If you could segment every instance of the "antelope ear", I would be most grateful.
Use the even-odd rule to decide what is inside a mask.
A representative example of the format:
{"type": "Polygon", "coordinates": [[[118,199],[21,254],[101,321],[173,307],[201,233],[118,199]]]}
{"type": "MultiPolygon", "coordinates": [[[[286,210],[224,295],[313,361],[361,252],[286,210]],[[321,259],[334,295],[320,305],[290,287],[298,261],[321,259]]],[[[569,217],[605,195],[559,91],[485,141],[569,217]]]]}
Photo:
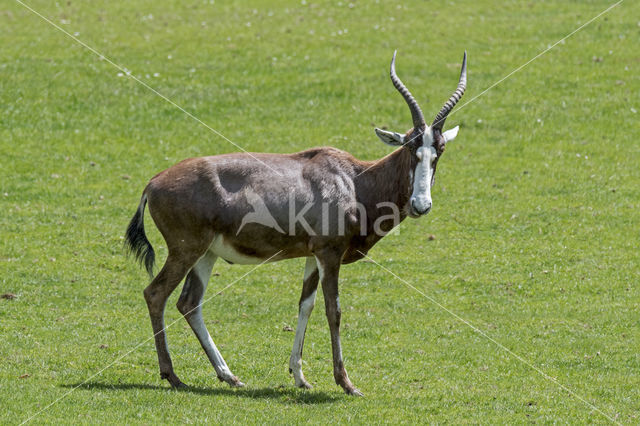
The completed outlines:
{"type": "Polygon", "coordinates": [[[459,130],[459,126],[455,126],[457,127],[450,129],[446,131],[442,134],[445,140],[445,143],[448,142],[452,141],[457,135],[459,130]]]}
{"type": "Polygon", "coordinates": [[[377,128],[375,128],[376,135],[380,138],[380,140],[386,144],[393,146],[401,146],[404,142],[405,136],[395,132],[391,132],[387,131],[377,128]]]}

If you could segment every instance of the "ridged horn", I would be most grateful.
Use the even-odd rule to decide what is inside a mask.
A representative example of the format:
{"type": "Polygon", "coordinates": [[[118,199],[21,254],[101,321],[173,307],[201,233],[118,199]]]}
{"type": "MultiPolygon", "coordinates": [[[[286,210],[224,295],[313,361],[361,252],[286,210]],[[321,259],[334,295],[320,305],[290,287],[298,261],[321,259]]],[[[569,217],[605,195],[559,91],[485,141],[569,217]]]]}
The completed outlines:
{"type": "Polygon", "coordinates": [[[457,89],[445,104],[435,118],[432,124],[432,129],[442,131],[445,121],[448,115],[463,95],[466,89],[467,77],[467,54],[465,50],[462,64],[460,77],[457,89]]]}
{"type": "Polygon", "coordinates": [[[398,77],[395,68],[395,62],[397,50],[394,52],[390,67],[390,76],[394,86],[404,98],[410,109],[414,128],[419,129],[417,128],[425,129],[426,125],[423,114],[416,100],[398,77]]]}

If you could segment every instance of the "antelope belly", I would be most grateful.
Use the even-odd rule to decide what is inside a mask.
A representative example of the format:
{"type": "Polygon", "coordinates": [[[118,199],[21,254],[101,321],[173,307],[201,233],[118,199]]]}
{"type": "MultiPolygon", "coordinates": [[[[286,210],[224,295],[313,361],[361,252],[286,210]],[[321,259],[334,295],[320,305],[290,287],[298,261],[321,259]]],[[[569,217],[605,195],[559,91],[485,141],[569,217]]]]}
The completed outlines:
{"type": "Polygon", "coordinates": [[[230,263],[237,264],[258,264],[264,262],[266,258],[251,256],[242,253],[236,250],[233,245],[225,242],[223,235],[217,235],[208,249],[220,258],[230,263]]]}

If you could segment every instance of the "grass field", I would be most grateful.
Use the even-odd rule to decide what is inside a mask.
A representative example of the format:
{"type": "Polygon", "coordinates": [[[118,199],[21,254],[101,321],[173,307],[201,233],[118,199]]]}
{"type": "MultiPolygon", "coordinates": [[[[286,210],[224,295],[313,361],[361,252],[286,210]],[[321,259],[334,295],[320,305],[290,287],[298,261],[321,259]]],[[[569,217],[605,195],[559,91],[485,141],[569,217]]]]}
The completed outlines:
{"type": "MultiPolygon", "coordinates": [[[[422,220],[405,220],[398,234],[385,238],[369,253],[373,259],[486,334],[482,335],[372,262],[361,262],[342,268],[343,350],[350,377],[366,398],[347,397],[333,381],[329,333],[321,299],[312,315],[306,339],[304,371],[314,390],[297,390],[287,370],[293,335],[282,328],[295,326],[304,259],[262,266],[204,305],[205,322],[231,368],[248,386],[235,390],[219,382],[194,335],[175,309],[176,291],[167,309],[168,336],[177,374],[192,387],[185,391],[173,391],[160,378],[143,291],[149,278],[122,251],[122,235],[149,177],[184,158],[239,150],[13,0],[0,5],[0,293],[15,293],[15,299],[0,299],[0,423],[19,423],[36,414],[34,423],[200,422],[313,423],[345,422],[539,423],[640,422],[640,292],[638,267],[640,210],[640,2],[627,0],[449,117],[447,126],[461,125],[461,131],[439,163],[432,212],[422,220]],[[514,357],[486,336],[522,357],[514,357]]],[[[463,50],[469,53],[469,86],[460,106],[611,5],[609,1],[490,2],[486,0],[445,2],[193,1],[28,1],[28,5],[249,151],[290,152],[327,144],[375,160],[391,151],[374,136],[373,125],[404,132],[411,122],[407,107],[388,79],[388,64],[394,49],[399,49],[397,71],[431,118],[455,88],[463,50]]],[[[208,298],[252,269],[217,263],[208,298]]],[[[150,219],[146,229],[161,258],[167,253],[150,219]]]]}

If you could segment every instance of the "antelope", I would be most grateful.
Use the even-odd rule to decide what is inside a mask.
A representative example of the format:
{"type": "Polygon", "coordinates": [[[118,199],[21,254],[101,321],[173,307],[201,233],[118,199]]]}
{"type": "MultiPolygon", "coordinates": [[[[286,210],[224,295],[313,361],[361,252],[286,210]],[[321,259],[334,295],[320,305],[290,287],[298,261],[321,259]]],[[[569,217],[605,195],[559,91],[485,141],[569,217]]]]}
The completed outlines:
{"type": "Polygon", "coordinates": [[[164,327],[164,312],[167,299],[186,275],[185,281],[177,306],[194,332],[214,368],[218,378],[233,387],[245,386],[231,371],[211,337],[204,323],[201,303],[215,262],[219,258],[234,264],[257,264],[301,257],[306,259],[297,326],[289,366],[297,387],[312,388],[302,373],[302,353],[307,324],[315,303],[317,287],[321,282],[331,339],[334,380],[349,395],[363,395],[349,380],[343,361],[340,337],[341,308],[339,303],[338,280],[341,265],[361,260],[382,237],[407,216],[414,218],[427,215],[432,208],[431,194],[436,168],[447,143],[456,137],[459,127],[443,131],[445,120],[465,91],[467,76],[467,56],[465,51],[457,89],[437,114],[431,126],[427,125],[418,103],[395,73],[395,51],[390,66],[391,81],[407,103],[412,117],[413,126],[405,135],[376,128],[375,132],[384,143],[399,148],[378,161],[361,161],[344,151],[330,147],[313,148],[293,154],[237,153],[186,159],[153,177],[144,190],[138,208],[127,228],[125,244],[153,278],[144,291],[153,330],[161,377],[175,387],[185,386],[174,372],[164,327]],[[151,217],[165,240],[168,251],[166,262],[157,275],[153,276],[155,257],[154,250],[145,234],[143,219],[147,204],[151,217]],[[268,220],[256,220],[257,210],[269,212],[268,220]],[[305,206],[302,212],[292,216],[292,206],[305,206]]]}

